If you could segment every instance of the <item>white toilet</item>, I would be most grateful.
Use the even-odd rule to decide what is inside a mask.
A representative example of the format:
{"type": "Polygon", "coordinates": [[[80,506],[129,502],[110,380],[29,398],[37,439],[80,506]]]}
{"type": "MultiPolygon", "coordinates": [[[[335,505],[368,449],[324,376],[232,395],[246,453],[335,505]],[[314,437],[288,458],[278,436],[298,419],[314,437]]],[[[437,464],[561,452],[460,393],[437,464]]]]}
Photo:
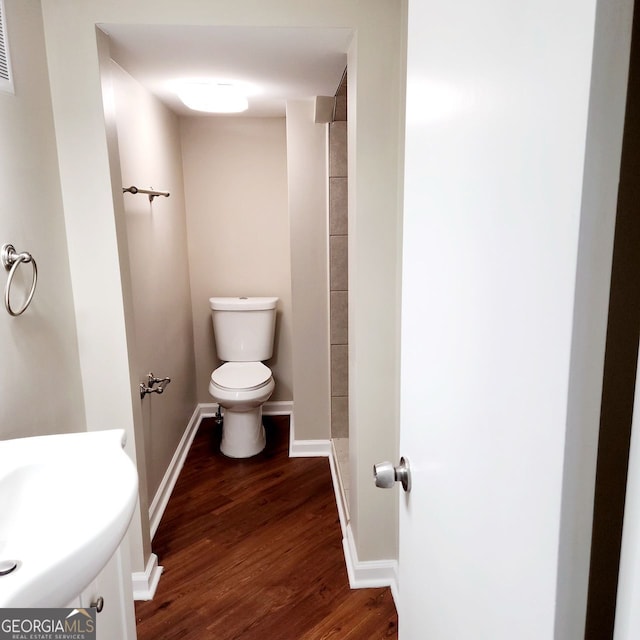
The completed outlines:
{"type": "Polygon", "coordinates": [[[218,357],[225,362],[211,373],[209,392],[214,399],[224,410],[224,416],[221,451],[224,455],[234,458],[246,458],[256,455],[264,449],[266,441],[262,418],[262,405],[271,395],[275,386],[271,370],[261,362],[272,357],[278,297],[214,297],[209,300],[212,313],[215,343],[218,357]]]}

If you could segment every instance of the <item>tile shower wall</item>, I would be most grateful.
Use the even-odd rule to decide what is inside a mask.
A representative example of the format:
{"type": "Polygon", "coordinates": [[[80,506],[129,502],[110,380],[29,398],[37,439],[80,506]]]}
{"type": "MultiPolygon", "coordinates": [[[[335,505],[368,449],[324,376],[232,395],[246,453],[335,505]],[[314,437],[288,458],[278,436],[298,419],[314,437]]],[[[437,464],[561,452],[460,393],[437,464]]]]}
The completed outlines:
{"type": "Polygon", "coordinates": [[[336,96],[335,120],[330,124],[329,135],[329,238],[330,260],[330,331],[331,353],[331,437],[336,438],[348,438],[348,257],[347,152],[346,77],[342,81],[336,96]]]}

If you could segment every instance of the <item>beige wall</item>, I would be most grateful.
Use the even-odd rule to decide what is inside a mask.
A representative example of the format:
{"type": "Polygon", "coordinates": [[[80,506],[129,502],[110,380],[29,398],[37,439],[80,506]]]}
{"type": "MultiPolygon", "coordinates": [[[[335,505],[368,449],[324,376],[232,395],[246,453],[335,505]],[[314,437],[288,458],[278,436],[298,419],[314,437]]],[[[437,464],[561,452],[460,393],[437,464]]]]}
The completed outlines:
{"type": "Polygon", "coordinates": [[[348,56],[348,126],[349,296],[349,441],[350,467],[349,511],[359,560],[397,557],[397,532],[398,492],[377,490],[372,479],[372,465],[383,460],[398,460],[399,407],[400,255],[401,216],[399,167],[402,161],[402,136],[401,129],[404,88],[402,80],[402,10],[405,2],[383,3],[374,8],[367,6],[371,18],[359,17],[359,28],[348,56]],[[384,92],[379,89],[384,78],[384,92]]]}
{"type": "Polygon", "coordinates": [[[146,195],[123,194],[127,242],[120,250],[128,252],[134,322],[134,344],[131,349],[139,381],[144,382],[149,371],[160,377],[171,377],[171,382],[162,395],[150,394],[141,399],[148,503],[152,502],[196,405],[195,370],[184,196],[178,118],[126,72],[114,63],[112,72],[122,185],[170,192],[170,198],[158,197],[151,203],[146,195]]]}
{"type": "Polygon", "coordinates": [[[295,439],[328,439],[330,434],[329,339],[327,200],[327,125],[314,123],[314,100],[287,101],[287,139],[289,198],[289,211],[291,235],[291,256],[293,305],[293,351],[295,414],[295,439]]]}
{"type": "MultiPolygon", "coordinates": [[[[86,426],[66,240],[44,45],[44,38],[40,3],[35,0],[6,0],[7,35],[13,61],[15,95],[0,92],[0,243],[12,243],[18,251],[29,251],[36,259],[39,271],[39,280],[32,304],[21,317],[10,317],[0,301],[0,438],[7,438],[85,430],[86,426]]],[[[16,306],[21,304],[31,282],[31,266],[22,265],[12,288],[12,300],[16,306]]],[[[3,296],[8,274],[0,268],[0,280],[3,296]]]]}
{"type": "Polygon", "coordinates": [[[373,462],[397,458],[398,408],[398,235],[400,230],[398,165],[400,161],[402,98],[400,78],[402,70],[402,4],[385,0],[318,0],[293,6],[290,0],[185,0],[160,6],[153,0],[42,0],[51,86],[71,268],[87,416],[96,424],[120,424],[134,433],[136,381],[129,368],[123,284],[118,258],[115,217],[118,208],[116,184],[110,178],[109,151],[106,140],[95,25],[100,23],[163,24],[339,27],[358,31],[349,54],[349,106],[350,192],[349,265],[350,273],[349,320],[351,489],[351,523],[360,560],[387,558],[396,556],[397,494],[374,489],[370,470],[373,462]],[[113,393],[105,394],[101,373],[108,370],[113,393]]]}
{"type": "Polygon", "coordinates": [[[286,149],[285,123],[284,118],[195,117],[181,118],[182,152],[184,171],[196,360],[198,401],[204,403],[214,402],[208,391],[210,376],[219,363],[215,351],[209,299],[214,296],[275,296],[279,297],[274,355],[267,363],[273,371],[276,384],[271,400],[293,400],[293,381],[291,357],[291,280],[287,199],[286,149]]]}

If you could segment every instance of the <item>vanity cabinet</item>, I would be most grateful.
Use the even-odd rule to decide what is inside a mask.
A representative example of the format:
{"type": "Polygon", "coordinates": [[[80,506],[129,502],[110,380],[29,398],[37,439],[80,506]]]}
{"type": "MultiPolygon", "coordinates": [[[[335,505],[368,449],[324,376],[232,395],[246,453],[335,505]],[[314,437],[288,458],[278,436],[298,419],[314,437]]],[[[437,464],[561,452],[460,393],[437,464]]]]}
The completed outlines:
{"type": "Polygon", "coordinates": [[[135,613],[131,581],[131,573],[128,552],[120,546],[102,571],[95,579],[70,606],[88,608],[99,601],[102,607],[96,617],[97,640],[136,640],[135,613]]]}

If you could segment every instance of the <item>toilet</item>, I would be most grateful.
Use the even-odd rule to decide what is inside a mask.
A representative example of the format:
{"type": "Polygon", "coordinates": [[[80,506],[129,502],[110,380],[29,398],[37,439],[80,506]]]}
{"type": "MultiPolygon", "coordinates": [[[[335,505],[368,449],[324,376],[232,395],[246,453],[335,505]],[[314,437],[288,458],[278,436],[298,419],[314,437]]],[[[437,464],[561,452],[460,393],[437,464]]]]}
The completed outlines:
{"type": "Polygon", "coordinates": [[[215,343],[218,356],[224,363],[211,374],[209,388],[210,396],[225,410],[220,451],[230,458],[248,458],[261,452],[266,445],[265,431],[262,422],[262,406],[272,394],[275,386],[271,371],[262,361],[272,357],[278,297],[214,297],[209,300],[212,316],[215,343]]]}

